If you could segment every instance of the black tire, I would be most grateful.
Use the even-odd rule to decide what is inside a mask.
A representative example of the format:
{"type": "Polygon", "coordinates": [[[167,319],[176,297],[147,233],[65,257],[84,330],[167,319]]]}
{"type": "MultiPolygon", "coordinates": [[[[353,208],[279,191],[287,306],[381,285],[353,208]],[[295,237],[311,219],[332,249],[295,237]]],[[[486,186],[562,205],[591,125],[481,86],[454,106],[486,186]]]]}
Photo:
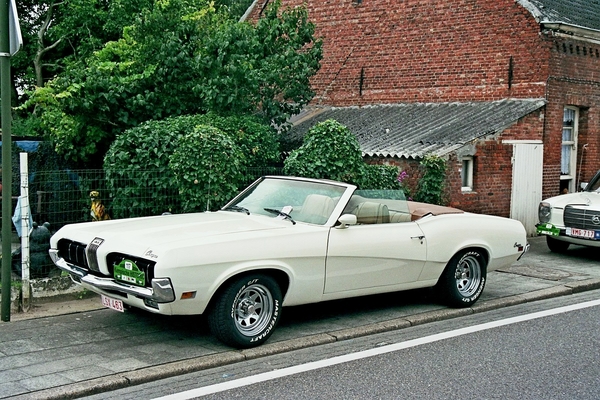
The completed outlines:
{"type": "Polygon", "coordinates": [[[449,306],[458,308],[467,307],[473,305],[481,295],[485,286],[486,278],[487,263],[486,258],[480,250],[472,249],[474,250],[464,250],[456,254],[452,258],[448,263],[440,278],[436,287],[445,304],[449,306]]]}
{"type": "Polygon", "coordinates": [[[551,252],[558,253],[563,253],[567,251],[570,245],[570,243],[559,240],[554,238],[550,236],[546,236],[546,239],[547,245],[551,252]]]}
{"type": "Polygon", "coordinates": [[[262,274],[255,274],[242,277],[232,282],[217,294],[215,301],[208,314],[208,321],[211,332],[221,341],[226,344],[238,348],[249,348],[257,346],[263,343],[269,338],[279,321],[281,314],[282,295],[279,286],[273,278],[262,274]]]}

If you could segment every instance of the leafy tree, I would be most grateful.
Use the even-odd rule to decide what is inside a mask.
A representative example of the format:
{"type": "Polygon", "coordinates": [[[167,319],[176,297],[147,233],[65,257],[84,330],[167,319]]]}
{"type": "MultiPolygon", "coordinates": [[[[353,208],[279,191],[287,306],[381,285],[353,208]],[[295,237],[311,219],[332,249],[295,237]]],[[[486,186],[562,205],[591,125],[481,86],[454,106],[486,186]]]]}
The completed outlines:
{"type": "Polygon", "coordinates": [[[44,82],[59,73],[70,63],[84,59],[103,46],[107,42],[119,39],[125,26],[130,25],[141,10],[150,6],[155,0],[19,0],[17,4],[24,47],[11,61],[13,71],[18,83],[20,92],[43,86],[44,82]]]}
{"type": "Polygon", "coordinates": [[[308,20],[305,8],[280,10],[279,2],[272,4],[265,17],[255,25],[235,22],[229,16],[218,11],[204,0],[156,0],[151,8],[144,8],[137,16],[133,24],[124,30],[122,39],[108,43],[82,63],[71,64],[63,73],[36,92],[23,109],[35,109],[40,117],[39,123],[30,125],[49,135],[56,144],[57,151],[71,160],[90,166],[98,166],[113,140],[122,132],[144,121],[188,114],[202,114],[212,111],[226,115],[256,112],[266,121],[279,124],[313,98],[308,79],[318,71],[321,54],[321,41],[313,39],[314,27],[308,20]]]}
{"type": "Polygon", "coordinates": [[[234,18],[238,19],[243,16],[246,11],[253,2],[255,0],[215,0],[215,5],[218,7],[224,7],[227,11],[234,18]]]}
{"type": "MultiPolygon", "coordinates": [[[[123,28],[131,25],[143,9],[151,9],[155,0],[18,0],[17,7],[24,44],[23,48],[11,61],[15,89],[13,99],[17,99],[20,93],[32,90],[35,86],[40,87],[47,81],[63,71],[68,64],[86,59],[95,51],[100,50],[108,41],[116,41],[122,36],[123,28]]],[[[253,0],[215,0],[215,5],[231,15],[235,19],[239,19],[251,4],[253,0]]]]}

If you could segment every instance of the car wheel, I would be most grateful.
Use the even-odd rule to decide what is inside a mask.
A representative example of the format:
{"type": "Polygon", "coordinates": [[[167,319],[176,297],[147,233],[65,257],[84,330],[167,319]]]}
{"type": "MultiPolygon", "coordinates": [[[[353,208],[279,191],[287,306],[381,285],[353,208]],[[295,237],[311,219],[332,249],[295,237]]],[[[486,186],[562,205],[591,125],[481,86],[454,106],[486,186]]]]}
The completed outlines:
{"type": "Polygon", "coordinates": [[[208,323],[213,334],[225,344],[239,348],[248,348],[260,345],[270,337],[280,318],[282,298],[281,290],[274,279],[266,275],[258,274],[240,278],[234,281],[218,294],[216,299],[208,314],[208,323]]]}
{"type": "Polygon", "coordinates": [[[570,245],[570,243],[559,240],[554,238],[550,236],[546,236],[546,239],[547,245],[551,252],[559,253],[563,253],[567,251],[570,245]]]}
{"type": "Polygon", "coordinates": [[[467,307],[475,303],[483,291],[486,280],[486,257],[478,250],[465,250],[456,254],[448,263],[437,285],[437,287],[445,303],[452,307],[467,307]]]}

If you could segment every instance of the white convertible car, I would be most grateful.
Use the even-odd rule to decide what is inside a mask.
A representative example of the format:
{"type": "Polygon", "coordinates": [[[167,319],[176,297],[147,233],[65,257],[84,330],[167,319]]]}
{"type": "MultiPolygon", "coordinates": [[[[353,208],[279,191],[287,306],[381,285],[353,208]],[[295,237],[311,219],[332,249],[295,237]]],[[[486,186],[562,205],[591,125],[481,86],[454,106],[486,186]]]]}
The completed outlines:
{"type": "Polygon", "coordinates": [[[360,296],[434,286],[447,304],[453,307],[470,307],[480,296],[486,283],[486,273],[517,261],[527,249],[526,232],[520,222],[505,218],[467,213],[457,209],[407,201],[401,191],[362,191],[350,184],[325,180],[270,176],[258,180],[218,211],[177,215],[169,215],[66,225],[52,237],[50,254],[57,266],[70,274],[73,280],[90,290],[101,294],[104,305],[121,311],[127,305],[167,315],[206,314],[212,332],[224,343],[241,348],[256,346],[266,341],[279,321],[283,307],[360,296]]]}
{"type": "Polygon", "coordinates": [[[539,218],[540,222],[537,226],[537,234],[546,235],[547,245],[552,252],[564,252],[573,244],[595,247],[600,247],[600,169],[582,192],[560,195],[542,201],[539,206],[539,218]]]}

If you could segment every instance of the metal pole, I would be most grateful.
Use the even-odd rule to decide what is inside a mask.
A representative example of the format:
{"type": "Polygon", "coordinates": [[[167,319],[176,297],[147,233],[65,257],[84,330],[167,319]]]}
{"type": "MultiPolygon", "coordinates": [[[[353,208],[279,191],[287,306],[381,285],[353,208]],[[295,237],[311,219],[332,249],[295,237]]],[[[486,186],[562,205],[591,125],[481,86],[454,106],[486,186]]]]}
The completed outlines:
{"type": "Polygon", "coordinates": [[[0,0],[0,94],[1,100],[0,109],[2,136],[2,257],[1,278],[2,282],[1,305],[1,319],[6,322],[10,321],[11,273],[11,263],[12,221],[11,217],[12,197],[11,127],[10,47],[9,28],[9,0],[0,0]]]}
{"type": "Polygon", "coordinates": [[[30,224],[30,217],[28,172],[28,155],[25,151],[20,154],[20,176],[21,190],[20,194],[21,208],[21,248],[22,294],[21,304],[24,312],[29,311],[31,303],[30,278],[30,244],[29,240],[30,224]]]}

